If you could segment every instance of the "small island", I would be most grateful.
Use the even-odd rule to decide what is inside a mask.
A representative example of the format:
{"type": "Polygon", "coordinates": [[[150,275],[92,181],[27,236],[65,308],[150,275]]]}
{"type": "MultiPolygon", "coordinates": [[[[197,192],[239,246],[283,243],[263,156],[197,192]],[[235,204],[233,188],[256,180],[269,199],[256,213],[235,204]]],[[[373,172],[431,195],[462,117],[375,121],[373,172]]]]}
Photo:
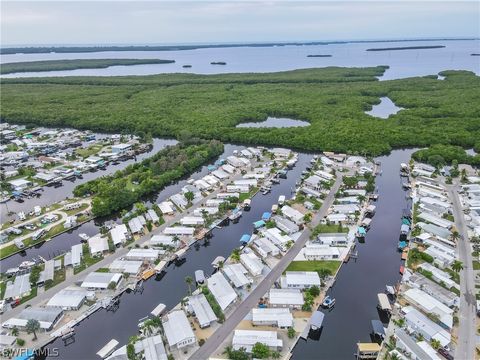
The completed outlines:
{"type": "Polygon", "coordinates": [[[328,54],[311,54],[309,55],[306,56],[310,58],[325,57],[332,57],[332,55],[328,54]]]}
{"type": "Polygon", "coordinates": [[[56,60],[34,61],[27,62],[7,63],[1,65],[0,74],[5,74],[25,72],[39,72],[58,71],[82,69],[98,69],[107,68],[113,66],[126,66],[152,64],[163,64],[174,63],[174,60],[148,59],[75,59],[71,60],[56,60]]]}
{"type": "Polygon", "coordinates": [[[181,67],[186,68],[190,68],[193,66],[189,64],[185,64],[187,65],[184,65],[181,67]]]}
{"type": "Polygon", "coordinates": [[[480,56],[480,53],[472,53],[471,56],[480,56]]]}
{"type": "Polygon", "coordinates": [[[378,48],[371,48],[365,50],[367,51],[389,51],[408,50],[414,50],[433,49],[444,48],[447,46],[441,45],[434,45],[430,46],[418,46],[398,47],[378,48]]]}
{"type": "Polygon", "coordinates": [[[212,62],[209,64],[214,65],[225,65],[228,63],[224,62],[212,62]]]}

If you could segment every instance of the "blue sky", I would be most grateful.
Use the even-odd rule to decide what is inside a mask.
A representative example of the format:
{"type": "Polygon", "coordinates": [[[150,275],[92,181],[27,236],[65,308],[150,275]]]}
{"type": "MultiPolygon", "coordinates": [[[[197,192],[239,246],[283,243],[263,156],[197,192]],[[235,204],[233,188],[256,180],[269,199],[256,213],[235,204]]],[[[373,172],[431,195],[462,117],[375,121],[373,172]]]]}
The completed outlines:
{"type": "Polygon", "coordinates": [[[174,2],[158,1],[134,1],[1,1],[1,36],[2,46],[14,45],[65,44],[137,44],[238,42],[373,39],[424,38],[445,37],[479,37],[480,2],[474,1],[461,2],[437,1],[356,1],[322,1],[307,2],[297,1],[219,1],[215,2],[199,1],[178,1],[174,2]]]}

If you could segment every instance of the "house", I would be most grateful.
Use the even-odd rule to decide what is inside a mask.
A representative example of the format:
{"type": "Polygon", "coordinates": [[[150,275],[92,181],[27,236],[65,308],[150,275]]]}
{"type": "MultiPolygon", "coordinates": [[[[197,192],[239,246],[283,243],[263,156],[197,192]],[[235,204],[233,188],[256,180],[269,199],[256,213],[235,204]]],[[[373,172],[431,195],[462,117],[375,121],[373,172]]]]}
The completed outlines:
{"type": "MultiPolygon", "coordinates": [[[[154,336],[148,337],[141,340],[135,342],[134,347],[136,355],[143,352],[143,356],[145,360],[167,360],[168,358],[162,339],[161,335],[156,335],[154,336]]],[[[124,360],[117,357],[110,358],[110,357],[106,359],[113,360],[124,360]]],[[[125,360],[128,358],[126,352],[126,346],[125,349],[125,360]]],[[[116,353],[112,353],[111,357],[112,356],[116,353]]]]}
{"type": "Polygon", "coordinates": [[[313,260],[339,260],[340,252],[338,248],[333,246],[317,244],[307,244],[304,250],[304,255],[306,259],[310,261],[313,260]]]}
{"type": "Polygon", "coordinates": [[[168,227],[164,229],[163,233],[167,235],[187,236],[193,236],[194,232],[195,232],[195,228],[191,227],[182,227],[179,226],[175,227],[168,227]]]}
{"type": "Polygon", "coordinates": [[[151,262],[151,263],[155,262],[158,258],[160,254],[160,251],[155,249],[151,249],[133,248],[125,255],[125,259],[130,260],[137,260],[151,262]]]}
{"type": "Polygon", "coordinates": [[[180,218],[180,223],[185,226],[199,226],[204,224],[204,218],[200,216],[186,216],[181,219],[180,218]]]}
{"type": "Polygon", "coordinates": [[[127,241],[127,239],[129,236],[128,230],[125,224],[121,224],[114,227],[110,230],[110,234],[112,241],[115,246],[119,246],[123,244],[127,241]]]}
{"type": "Polygon", "coordinates": [[[288,308],[252,308],[252,324],[256,326],[275,326],[281,328],[287,328],[293,326],[293,316],[288,308]]]}
{"type": "Polygon", "coordinates": [[[92,256],[100,256],[105,252],[109,250],[108,240],[99,234],[88,239],[88,245],[90,249],[90,252],[92,256]]]}
{"type": "Polygon", "coordinates": [[[40,328],[45,331],[49,331],[60,321],[63,316],[63,310],[58,307],[46,307],[44,308],[36,306],[38,307],[30,307],[23,310],[17,315],[9,319],[2,324],[2,326],[7,328],[11,328],[15,327],[21,329],[25,329],[28,322],[28,320],[36,320],[39,322],[40,328]]]}
{"type": "Polygon", "coordinates": [[[445,327],[449,329],[453,328],[453,316],[454,310],[448,307],[435,298],[423,291],[417,288],[412,288],[403,293],[405,299],[416,306],[421,310],[426,313],[434,314],[438,316],[439,322],[445,327]]]}
{"type": "Polygon", "coordinates": [[[235,167],[229,164],[225,164],[220,168],[224,171],[229,174],[231,174],[235,173],[235,167]]]}
{"type": "Polygon", "coordinates": [[[242,288],[251,282],[247,277],[248,272],[246,268],[240,263],[230,264],[223,266],[222,270],[226,277],[228,278],[235,288],[242,288]]]}
{"type": "Polygon", "coordinates": [[[83,256],[83,248],[82,244],[78,244],[71,247],[71,263],[73,267],[76,267],[81,265],[81,260],[83,256]]]}
{"type": "Polygon", "coordinates": [[[155,211],[156,210],[150,209],[148,209],[146,215],[147,220],[149,220],[154,223],[159,223],[160,220],[159,217],[155,211]]]}
{"type": "Polygon", "coordinates": [[[280,229],[276,228],[268,228],[263,231],[264,236],[274,244],[280,248],[280,249],[285,250],[287,249],[287,245],[285,245],[289,242],[293,242],[292,238],[286,235],[283,235],[280,229]]]}
{"type": "Polygon", "coordinates": [[[426,212],[420,212],[418,215],[419,218],[424,220],[425,221],[430,223],[441,227],[446,229],[450,229],[453,227],[454,223],[451,221],[437,216],[426,212]]]}
{"type": "Polygon", "coordinates": [[[322,233],[317,236],[316,242],[323,245],[337,246],[338,245],[345,245],[348,243],[348,239],[349,235],[346,233],[322,233]]]}
{"type": "Polygon", "coordinates": [[[304,298],[302,292],[298,289],[280,289],[272,288],[269,292],[269,302],[270,306],[275,307],[287,307],[295,309],[298,309],[302,307],[304,303],[304,298]]]}
{"type": "Polygon", "coordinates": [[[22,191],[29,187],[33,185],[34,184],[30,181],[25,179],[16,179],[8,181],[8,182],[13,190],[18,191],[22,191]]]}
{"type": "Polygon", "coordinates": [[[425,292],[441,302],[450,308],[454,307],[459,305],[459,297],[454,293],[448,290],[429,279],[419,273],[413,273],[408,279],[408,284],[425,292]]]}
{"type": "Polygon", "coordinates": [[[244,253],[240,255],[240,261],[250,273],[254,276],[258,276],[262,273],[264,266],[262,262],[253,252],[248,252],[250,253],[244,253]]]}
{"type": "Polygon", "coordinates": [[[275,256],[279,255],[280,251],[279,250],[271,241],[266,238],[257,237],[253,242],[253,246],[258,253],[259,253],[262,258],[266,258],[268,255],[275,256]]]}
{"type": "Polygon", "coordinates": [[[339,224],[343,224],[347,222],[348,220],[348,216],[345,214],[330,214],[325,217],[325,221],[329,223],[338,225],[339,224]]]}
{"type": "Polygon", "coordinates": [[[284,288],[305,289],[312,286],[316,286],[320,287],[321,283],[319,276],[317,272],[313,272],[305,271],[307,272],[297,271],[287,271],[285,276],[282,276],[281,281],[281,287],[284,288]]]}
{"type": "Polygon", "coordinates": [[[281,148],[274,148],[270,150],[269,150],[275,157],[276,158],[288,159],[292,153],[293,152],[289,149],[281,148]]]}
{"type": "Polygon", "coordinates": [[[82,283],[80,287],[95,290],[103,290],[107,289],[110,283],[114,283],[115,285],[119,284],[122,278],[122,274],[116,273],[90,272],[82,283]]]}
{"type": "Polygon", "coordinates": [[[193,215],[195,216],[199,216],[203,217],[204,215],[205,214],[214,215],[218,213],[219,212],[219,208],[217,207],[198,207],[193,211],[193,215]]]}
{"type": "Polygon", "coordinates": [[[111,152],[114,154],[120,155],[123,154],[132,148],[132,144],[125,143],[122,143],[118,144],[112,145],[111,150],[112,148],[111,152]]]}
{"type": "Polygon", "coordinates": [[[174,237],[173,236],[165,235],[155,235],[151,237],[150,241],[150,245],[155,246],[167,246],[176,247],[176,241],[174,241],[174,237]]]}
{"type": "Polygon", "coordinates": [[[208,288],[215,298],[223,311],[229,307],[237,298],[237,295],[235,291],[228,282],[221,272],[217,272],[210,277],[207,282],[207,286],[208,288]]]}
{"type": "Polygon", "coordinates": [[[299,231],[299,226],[295,223],[292,221],[281,216],[275,216],[271,219],[276,222],[275,223],[277,228],[289,235],[290,235],[299,231]]]}
{"type": "Polygon", "coordinates": [[[69,310],[76,310],[80,309],[86,298],[87,292],[86,290],[73,287],[69,287],[64,289],[63,289],[53,295],[47,303],[47,307],[57,307],[62,309],[66,311],[69,310]]]}
{"type": "Polygon", "coordinates": [[[328,182],[334,179],[335,177],[334,175],[328,172],[320,170],[318,170],[313,173],[316,175],[320,178],[321,178],[321,181],[326,181],[328,182]]]}
{"type": "Polygon", "coordinates": [[[196,317],[201,328],[205,328],[210,326],[214,322],[218,320],[214,312],[206,298],[204,294],[199,294],[197,295],[193,295],[188,298],[188,304],[189,312],[193,313],[196,317]]]}
{"type": "Polygon", "coordinates": [[[129,227],[132,234],[142,234],[144,230],[142,222],[140,218],[138,217],[137,217],[130,219],[128,222],[128,227],[129,227]]]}
{"type": "Polygon", "coordinates": [[[126,273],[132,275],[138,275],[143,264],[143,261],[137,260],[129,260],[115,259],[109,266],[109,270],[113,273],[126,273]]]}
{"type": "Polygon", "coordinates": [[[196,341],[195,335],[192,330],[189,322],[185,314],[182,310],[175,310],[166,315],[165,319],[162,323],[166,338],[167,338],[168,344],[171,349],[180,349],[184,347],[195,343],[196,341]]]}
{"type": "Polygon", "coordinates": [[[342,205],[333,205],[332,208],[333,212],[341,214],[354,214],[360,210],[358,205],[352,204],[344,204],[342,205]]]}
{"type": "Polygon", "coordinates": [[[416,360],[441,360],[442,358],[437,355],[436,351],[427,344],[430,349],[426,348],[421,344],[426,342],[425,341],[417,342],[409,335],[402,329],[396,329],[394,335],[396,339],[396,348],[397,348],[410,354],[410,358],[416,360]]]}
{"type": "Polygon", "coordinates": [[[170,201],[174,203],[175,205],[181,209],[186,209],[188,205],[188,201],[187,200],[183,194],[177,193],[179,194],[175,194],[170,197],[170,201]]]}
{"type": "Polygon", "coordinates": [[[218,169],[216,170],[214,170],[211,174],[220,180],[223,180],[229,177],[229,173],[228,175],[225,171],[218,169]]]}
{"type": "Polygon", "coordinates": [[[282,212],[283,216],[294,222],[295,224],[300,225],[304,223],[304,216],[302,213],[288,205],[284,205],[282,208],[282,212]]]}
{"type": "Polygon", "coordinates": [[[228,156],[226,160],[227,160],[227,163],[236,168],[242,167],[245,165],[243,161],[241,161],[241,159],[237,157],[232,155],[233,156],[228,156]]]}
{"type": "Polygon", "coordinates": [[[458,288],[458,286],[455,282],[455,281],[451,279],[451,275],[443,271],[428,263],[423,263],[418,266],[421,269],[432,273],[432,280],[437,281],[435,282],[441,283],[443,282],[447,288],[451,288],[453,287],[458,288]]]}
{"type": "Polygon", "coordinates": [[[31,292],[31,287],[29,278],[30,274],[29,273],[22,275],[17,275],[14,281],[9,281],[6,283],[6,287],[4,295],[4,300],[12,300],[19,299],[25,296],[28,296],[31,292]]]}
{"type": "Polygon", "coordinates": [[[431,320],[425,315],[411,306],[402,308],[402,312],[404,316],[407,327],[408,326],[417,333],[422,335],[425,340],[430,341],[433,339],[435,339],[439,341],[442,347],[448,345],[451,340],[451,336],[449,332],[431,320]]]}
{"type": "Polygon", "coordinates": [[[171,215],[175,213],[175,211],[174,204],[170,201],[165,201],[158,204],[160,210],[162,214],[167,215],[171,215]]]}
{"type": "Polygon", "coordinates": [[[53,260],[49,260],[44,263],[44,270],[40,272],[39,278],[37,281],[37,285],[41,286],[45,284],[46,281],[53,281],[54,277],[55,265],[55,260],[51,259],[53,260]]]}
{"type": "Polygon", "coordinates": [[[245,330],[235,330],[232,341],[232,346],[234,350],[238,350],[244,347],[247,353],[251,353],[253,346],[257,343],[261,343],[268,346],[270,350],[275,351],[281,350],[283,344],[283,340],[279,339],[276,331],[245,330]]]}

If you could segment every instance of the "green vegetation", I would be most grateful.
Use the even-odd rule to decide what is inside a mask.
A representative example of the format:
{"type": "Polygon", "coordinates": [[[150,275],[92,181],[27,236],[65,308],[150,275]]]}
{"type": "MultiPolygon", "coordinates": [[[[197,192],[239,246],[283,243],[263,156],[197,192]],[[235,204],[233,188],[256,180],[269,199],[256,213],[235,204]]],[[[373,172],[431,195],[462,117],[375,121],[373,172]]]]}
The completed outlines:
{"type": "Polygon", "coordinates": [[[318,272],[321,277],[323,277],[324,271],[328,271],[334,275],[340,266],[341,262],[337,261],[324,260],[322,261],[294,261],[290,263],[286,270],[287,271],[314,271],[318,272]]]}
{"type": "Polygon", "coordinates": [[[157,64],[174,63],[174,60],[146,59],[75,59],[71,60],[57,60],[35,61],[28,62],[6,63],[1,65],[0,74],[5,74],[23,72],[33,72],[56,71],[83,69],[89,69],[106,68],[112,66],[126,66],[148,64],[157,64]]]}
{"type": "MultiPolygon", "coordinates": [[[[422,149],[412,154],[413,159],[417,161],[427,163],[439,168],[445,165],[456,164],[460,163],[463,164],[468,164],[476,166],[480,166],[480,153],[474,156],[468,155],[462,147],[456,146],[437,144],[426,149],[422,149]]],[[[478,150],[480,146],[480,142],[477,142],[475,146],[478,150]]]]}
{"type": "Polygon", "coordinates": [[[202,287],[202,294],[205,295],[205,296],[211,307],[217,317],[219,322],[221,323],[225,321],[225,316],[220,306],[213,295],[209,290],[207,287],[202,287]]]}
{"type": "Polygon", "coordinates": [[[411,248],[408,254],[408,258],[407,265],[410,268],[414,267],[417,265],[422,262],[433,263],[434,260],[432,256],[426,253],[420,251],[416,248],[411,248]]]}
{"type": "Polygon", "coordinates": [[[312,231],[310,238],[313,239],[315,238],[322,233],[348,233],[348,230],[349,231],[347,227],[343,227],[341,224],[337,225],[333,224],[318,224],[312,231]]]}
{"type": "Polygon", "coordinates": [[[130,206],[141,199],[141,197],[161,190],[169,184],[193,172],[200,166],[220,155],[223,151],[223,145],[217,141],[207,141],[191,139],[190,141],[165,148],[151,157],[140,162],[128,166],[123,170],[112,175],[101,177],[78,186],[74,190],[75,196],[83,196],[87,194],[94,194],[92,202],[92,213],[97,216],[105,216],[130,206]]]}
{"type": "Polygon", "coordinates": [[[202,75],[188,74],[167,74],[148,76],[106,77],[25,78],[2,80],[2,106],[0,116],[5,122],[53,126],[66,126],[108,132],[149,133],[158,137],[179,137],[186,130],[201,138],[249,144],[273,145],[312,151],[324,150],[372,155],[384,154],[393,148],[413,146],[425,147],[435,143],[455,145],[470,148],[479,143],[480,103],[478,99],[479,78],[468,71],[446,71],[441,74],[447,78],[442,82],[432,77],[418,77],[378,82],[376,77],[383,74],[387,67],[359,68],[331,68],[307,69],[275,73],[202,75]],[[234,128],[243,121],[261,121],[270,116],[281,116],[308,120],[310,127],[286,128],[234,128]],[[390,117],[388,122],[371,117],[363,112],[380,102],[381,96],[387,96],[404,110],[390,117]]]}

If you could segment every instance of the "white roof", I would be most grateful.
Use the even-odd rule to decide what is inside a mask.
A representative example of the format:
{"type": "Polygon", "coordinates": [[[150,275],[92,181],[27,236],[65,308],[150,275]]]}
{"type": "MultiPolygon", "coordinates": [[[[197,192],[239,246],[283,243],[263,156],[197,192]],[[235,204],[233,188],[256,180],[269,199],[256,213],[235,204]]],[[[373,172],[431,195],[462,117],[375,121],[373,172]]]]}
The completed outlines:
{"type": "Polygon", "coordinates": [[[43,307],[30,307],[21,311],[16,317],[12,317],[3,324],[3,326],[10,327],[17,326],[22,327],[26,326],[28,320],[32,319],[37,320],[40,324],[40,328],[48,330],[59,318],[62,315],[63,311],[62,309],[55,307],[41,308],[43,307]]]}
{"type": "Polygon", "coordinates": [[[88,239],[88,243],[90,250],[91,254],[95,254],[101,252],[107,251],[109,248],[107,239],[103,237],[102,238],[100,234],[97,234],[97,235],[88,239]]]}
{"type": "Polygon", "coordinates": [[[404,295],[409,301],[418,304],[424,310],[438,315],[441,322],[450,328],[453,326],[453,320],[452,316],[454,311],[436,299],[425,292],[417,288],[413,288],[406,291],[404,295]]]}
{"type": "Polygon", "coordinates": [[[284,205],[282,208],[282,214],[288,218],[289,218],[298,223],[299,222],[303,221],[303,219],[304,215],[302,213],[295,209],[287,205],[284,205]]]}
{"type": "Polygon", "coordinates": [[[249,273],[248,272],[242,264],[239,263],[235,264],[224,265],[223,269],[222,269],[224,273],[228,278],[234,285],[237,288],[242,287],[249,283],[249,279],[247,278],[245,274],[249,273]]]}
{"type": "Polygon", "coordinates": [[[132,144],[125,143],[122,143],[118,144],[112,145],[112,149],[118,149],[122,150],[123,149],[127,149],[133,146],[132,145],[132,144]]]}
{"type": "Polygon", "coordinates": [[[153,222],[158,222],[159,220],[159,218],[156,212],[152,209],[148,209],[147,212],[147,217],[153,222]]]}
{"type": "Polygon", "coordinates": [[[402,309],[405,314],[405,318],[407,322],[407,325],[412,327],[416,330],[429,337],[440,341],[441,345],[445,346],[449,344],[451,339],[450,333],[437,324],[431,320],[426,316],[411,306],[409,306],[402,309]]]}
{"type": "Polygon", "coordinates": [[[161,335],[154,335],[156,336],[149,337],[135,343],[135,350],[144,351],[144,356],[145,360],[166,360],[168,359],[161,335]]]}
{"type": "Polygon", "coordinates": [[[85,279],[81,285],[82,288],[91,288],[106,289],[111,281],[117,283],[121,280],[122,274],[116,273],[112,273],[92,272],[87,275],[85,279]]]}
{"type": "Polygon", "coordinates": [[[64,309],[71,308],[76,308],[80,306],[87,295],[87,291],[83,289],[73,288],[66,288],[61,290],[57,293],[53,295],[51,299],[48,301],[47,306],[60,307],[64,309]]]}
{"type": "Polygon", "coordinates": [[[196,295],[190,296],[188,302],[199,322],[201,326],[208,325],[212,322],[217,320],[217,318],[206,298],[203,294],[196,295]]]}
{"type": "Polygon", "coordinates": [[[81,263],[81,259],[83,255],[83,248],[82,244],[76,244],[78,245],[73,245],[71,249],[72,259],[72,265],[75,266],[79,265],[81,263]]]}
{"type": "Polygon", "coordinates": [[[276,323],[280,327],[289,327],[293,325],[293,316],[288,308],[252,308],[252,322],[265,322],[276,323]]]}
{"type": "MultiPolygon", "coordinates": [[[[282,234],[281,230],[275,227],[276,228],[270,228],[265,230],[264,233],[266,237],[274,243],[279,246],[283,246],[288,242],[292,240],[292,238],[286,235],[282,234]]],[[[283,207],[282,210],[283,212],[283,207]]]]}
{"type": "Polygon", "coordinates": [[[235,291],[230,285],[221,272],[217,272],[210,277],[207,282],[208,288],[214,296],[220,306],[223,311],[238,297],[235,291]]]}
{"type": "Polygon", "coordinates": [[[304,255],[307,257],[311,256],[322,257],[337,257],[337,259],[340,255],[340,252],[338,247],[331,246],[327,245],[323,245],[312,244],[308,245],[304,248],[304,255]]]}
{"type": "Polygon", "coordinates": [[[229,175],[225,172],[222,170],[218,169],[214,171],[213,170],[212,175],[213,175],[219,179],[222,180],[226,178],[228,178],[229,175]]]}
{"type": "Polygon", "coordinates": [[[319,276],[317,272],[312,272],[308,271],[304,272],[300,271],[286,271],[286,279],[287,285],[293,285],[312,286],[317,285],[315,286],[320,286],[321,284],[319,276]]]}
{"type": "Polygon", "coordinates": [[[6,289],[4,295],[5,299],[22,297],[25,294],[30,292],[31,290],[30,279],[29,281],[30,274],[20,275],[16,276],[14,282],[7,282],[6,289]]]}
{"type": "Polygon", "coordinates": [[[27,186],[32,183],[31,182],[31,181],[24,179],[14,179],[16,180],[11,180],[7,182],[13,186],[14,187],[18,187],[27,186]]]}
{"type": "Polygon", "coordinates": [[[192,330],[189,322],[185,314],[182,310],[173,311],[166,315],[167,320],[163,322],[163,326],[165,334],[167,338],[168,344],[172,347],[179,343],[189,339],[196,338],[192,330]]]}
{"type": "Polygon", "coordinates": [[[248,270],[253,276],[257,276],[261,274],[263,270],[264,266],[260,259],[252,252],[246,254],[245,253],[240,255],[240,260],[241,262],[248,270]]]}
{"type": "Polygon", "coordinates": [[[298,289],[280,289],[272,288],[269,292],[269,300],[270,304],[275,305],[285,305],[302,306],[304,303],[304,298],[302,292],[298,289]]]}
{"type": "Polygon", "coordinates": [[[173,236],[165,235],[159,234],[161,235],[155,235],[151,237],[150,242],[151,245],[159,245],[174,246],[173,236]]]}
{"type": "Polygon", "coordinates": [[[164,234],[171,235],[193,235],[195,231],[195,228],[189,227],[168,227],[164,229],[164,234]]]}
{"type": "Polygon", "coordinates": [[[246,347],[247,352],[251,352],[251,349],[255,343],[259,342],[266,345],[270,347],[282,347],[283,343],[281,339],[278,339],[278,335],[276,331],[245,330],[235,330],[234,333],[232,343],[233,348],[237,350],[241,347],[246,347]]]}
{"type": "Polygon", "coordinates": [[[138,271],[139,272],[143,262],[139,260],[127,260],[115,259],[109,266],[110,271],[115,272],[119,271],[117,272],[132,274],[138,274],[138,271]]]}
{"type": "Polygon", "coordinates": [[[182,225],[199,225],[204,223],[204,221],[203,217],[197,216],[186,216],[179,220],[182,225]]]}
{"type": "Polygon", "coordinates": [[[153,249],[149,249],[133,248],[126,254],[125,258],[128,259],[139,259],[154,260],[158,258],[160,253],[159,250],[153,249]]]}
{"type": "Polygon", "coordinates": [[[142,231],[143,227],[143,226],[139,218],[138,217],[134,217],[136,218],[133,218],[128,221],[128,225],[132,233],[138,233],[142,231]]]}
{"type": "Polygon", "coordinates": [[[110,234],[113,242],[115,245],[120,244],[126,241],[126,235],[129,233],[125,224],[121,224],[116,226],[110,230],[110,234]]]}
{"type": "Polygon", "coordinates": [[[172,202],[170,201],[165,201],[158,204],[160,211],[164,214],[169,214],[174,212],[174,206],[172,202]]]}

